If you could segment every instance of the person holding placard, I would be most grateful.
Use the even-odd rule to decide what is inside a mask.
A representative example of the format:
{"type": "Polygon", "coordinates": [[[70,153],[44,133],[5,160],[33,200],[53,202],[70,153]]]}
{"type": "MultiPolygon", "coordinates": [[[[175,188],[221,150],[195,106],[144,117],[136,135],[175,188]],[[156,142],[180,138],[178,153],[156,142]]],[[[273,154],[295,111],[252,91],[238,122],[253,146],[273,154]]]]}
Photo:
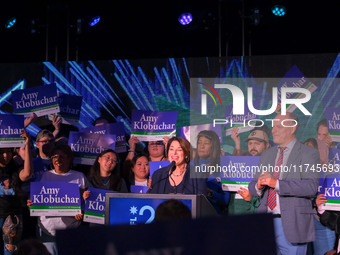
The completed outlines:
{"type": "MultiPolygon", "coordinates": [[[[13,239],[17,241],[20,240],[22,229],[22,205],[25,199],[25,193],[22,191],[21,186],[22,182],[29,180],[31,178],[33,171],[32,154],[30,149],[25,150],[25,161],[23,167],[19,167],[14,163],[13,156],[13,148],[0,148],[0,176],[1,184],[3,189],[3,193],[0,197],[0,236],[3,237],[2,228],[4,223],[7,217],[11,215],[16,215],[18,220],[16,228],[16,235],[11,237],[13,239]]],[[[11,254],[15,251],[16,247],[15,243],[8,244],[4,241],[4,254],[11,254]]],[[[29,134],[24,130],[21,136],[25,138],[25,145],[28,149],[31,142],[29,134]]]]}
{"type": "Polygon", "coordinates": [[[190,152],[191,147],[189,142],[185,138],[179,137],[172,137],[167,144],[167,149],[168,159],[171,163],[169,166],[159,169],[154,172],[153,177],[150,188],[147,193],[162,194],[207,194],[207,187],[205,178],[190,178],[190,152]]]}
{"type": "MultiPolygon", "coordinates": [[[[73,159],[73,155],[72,151],[70,147],[66,145],[58,145],[52,150],[51,155],[51,159],[54,169],[44,173],[41,178],[40,182],[63,182],[74,183],[78,184],[80,191],[81,195],[89,185],[87,180],[83,173],[77,171],[71,170],[72,163],[73,159]]],[[[38,220],[39,232],[39,238],[44,244],[47,248],[50,253],[54,255],[57,254],[57,249],[55,241],[56,229],[64,229],[74,227],[78,227],[81,223],[83,215],[78,213],[75,217],[69,216],[40,216],[38,220]]],[[[27,200],[27,206],[32,206],[33,204],[31,200],[27,200]]]]}
{"type": "MultiPolygon", "coordinates": [[[[164,161],[168,160],[166,157],[166,149],[165,149],[170,138],[166,136],[164,138],[163,136],[163,141],[153,141],[147,142],[146,150],[145,154],[149,157],[149,161],[164,161]]],[[[131,161],[135,155],[136,150],[136,146],[139,142],[139,139],[135,136],[131,136],[128,142],[129,143],[129,147],[128,154],[124,162],[123,167],[123,177],[127,180],[125,181],[129,182],[130,176],[130,172],[132,168],[131,161]]]]}
{"type": "MultiPolygon", "coordinates": [[[[219,136],[213,131],[209,130],[202,130],[197,136],[197,142],[196,151],[194,159],[194,166],[215,166],[220,165],[221,148],[219,136]]],[[[218,213],[222,213],[226,212],[230,197],[230,193],[222,190],[221,181],[220,175],[216,173],[209,174],[207,180],[207,186],[208,188],[207,197],[210,202],[214,207],[218,213]]]]}
{"type": "MultiPolygon", "coordinates": [[[[126,193],[128,190],[125,181],[120,177],[119,160],[118,154],[112,149],[107,149],[98,155],[96,159],[89,172],[88,179],[92,187],[100,189],[109,190],[126,193]]],[[[90,191],[84,191],[84,199],[86,200],[90,195],[90,191]]]]}

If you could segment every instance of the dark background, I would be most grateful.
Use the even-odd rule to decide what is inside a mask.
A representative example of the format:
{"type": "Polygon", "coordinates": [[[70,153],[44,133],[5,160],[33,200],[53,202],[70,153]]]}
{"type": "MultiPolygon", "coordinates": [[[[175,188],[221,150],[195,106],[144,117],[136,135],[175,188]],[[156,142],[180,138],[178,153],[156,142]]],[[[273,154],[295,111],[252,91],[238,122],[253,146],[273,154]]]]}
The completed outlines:
{"type": "Polygon", "coordinates": [[[0,11],[0,62],[26,62],[80,60],[99,60],[124,58],[135,59],[178,57],[203,57],[293,54],[340,52],[340,43],[338,34],[340,22],[339,16],[340,4],[338,0],[309,1],[283,1],[288,13],[282,17],[273,16],[270,10],[275,2],[271,0],[211,0],[207,1],[191,0],[133,0],[127,1],[105,0],[88,1],[46,0],[12,0],[3,2],[0,11]],[[193,23],[186,27],[181,26],[177,20],[181,12],[191,12],[194,17],[193,23]],[[100,21],[94,28],[87,25],[91,17],[97,15],[102,16],[100,21]],[[260,11],[260,23],[254,26],[253,11],[256,6],[260,11]],[[5,29],[5,24],[8,19],[15,16],[18,22],[10,29],[5,29]],[[244,33],[242,38],[242,16],[244,16],[244,33]],[[81,19],[81,25],[77,24],[77,19],[81,19]]]}

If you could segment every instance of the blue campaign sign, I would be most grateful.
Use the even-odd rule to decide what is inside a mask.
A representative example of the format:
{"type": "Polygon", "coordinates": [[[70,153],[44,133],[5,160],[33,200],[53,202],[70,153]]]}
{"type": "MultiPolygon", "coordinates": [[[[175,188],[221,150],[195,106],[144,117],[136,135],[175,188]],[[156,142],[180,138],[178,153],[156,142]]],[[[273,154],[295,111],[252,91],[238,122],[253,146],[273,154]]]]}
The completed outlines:
{"type": "Polygon", "coordinates": [[[143,186],[131,185],[130,189],[131,191],[131,193],[146,193],[148,191],[148,187],[147,186],[143,186]]]}
{"type": "Polygon", "coordinates": [[[57,89],[55,84],[51,84],[51,85],[35,87],[22,90],[18,90],[12,91],[12,103],[14,110],[14,114],[22,114],[26,117],[30,115],[33,111],[38,117],[50,114],[57,113],[60,111],[58,102],[57,97],[57,89]]]}
{"type": "Polygon", "coordinates": [[[251,181],[253,178],[258,168],[259,160],[260,160],[260,156],[221,156],[221,179],[223,180],[234,181],[251,181]]]}
{"type": "Polygon", "coordinates": [[[63,122],[64,124],[77,125],[79,121],[80,114],[82,103],[82,96],[71,95],[60,93],[59,93],[58,97],[58,101],[60,109],[60,113],[58,115],[63,118],[63,122]]]}
{"type": "Polygon", "coordinates": [[[75,157],[75,163],[90,165],[94,163],[95,158],[102,152],[107,149],[115,149],[116,139],[116,135],[105,135],[101,134],[89,133],[78,132],[70,131],[68,143],[74,153],[75,157]]]}
{"type": "Polygon", "coordinates": [[[105,194],[108,193],[113,193],[117,191],[113,191],[100,189],[89,187],[88,189],[90,192],[90,197],[86,200],[85,209],[86,212],[94,213],[99,214],[104,214],[105,212],[105,194]]]}
{"type": "MultiPolygon", "coordinates": [[[[110,225],[127,224],[133,225],[138,224],[147,224],[153,222],[155,215],[155,211],[159,204],[167,200],[168,199],[136,198],[126,198],[116,197],[114,198],[110,198],[110,208],[109,223],[110,225]]],[[[192,210],[191,199],[178,199],[188,206],[190,210],[192,210]]]]}
{"type": "Polygon", "coordinates": [[[24,117],[19,115],[9,114],[0,114],[0,147],[4,148],[9,147],[23,147],[24,145],[24,138],[20,137],[23,130],[24,124],[24,117]]]}
{"type": "Polygon", "coordinates": [[[115,150],[117,153],[126,152],[126,140],[124,128],[124,124],[122,122],[118,122],[116,123],[104,124],[102,125],[90,127],[85,128],[80,130],[81,132],[92,133],[108,135],[108,134],[112,135],[116,135],[116,141],[115,150]]]}
{"type": "Polygon", "coordinates": [[[80,208],[81,202],[78,184],[73,183],[55,182],[31,182],[31,192],[30,197],[33,203],[31,207],[37,208],[42,206],[46,206],[50,207],[59,206],[65,207],[66,206],[79,206],[80,208]]]}
{"type": "Polygon", "coordinates": [[[340,108],[326,108],[325,111],[325,116],[327,120],[328,129],[331,136],[332,140],[336,142],[340,142],[340,108]]]}
{"type": "Polygon", "coordinates": [[[149,169],[151,180],[152,178],[152,176],[155,171],[161,168],[168,166],[170,163],[170,161],[166,160],[164,161],[150,161],[149,164],[149,169]]]}
{"type": "Polygon", "coordinates": [[[139,140],[144,141],[151,141],[162,140],[164,135],[165,136],[175,135],[176,129],[177,111],[153,111],[133,110],[131,120],[131,135],[135,135],[139,140]]]}

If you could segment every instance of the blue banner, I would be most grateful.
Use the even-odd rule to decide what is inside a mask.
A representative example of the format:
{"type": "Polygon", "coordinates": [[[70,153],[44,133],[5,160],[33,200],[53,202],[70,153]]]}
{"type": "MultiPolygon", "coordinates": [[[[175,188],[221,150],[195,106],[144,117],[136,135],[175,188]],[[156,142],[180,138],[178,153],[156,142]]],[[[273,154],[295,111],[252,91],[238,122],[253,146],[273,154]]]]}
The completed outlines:
{"type": "MultiPolygon", "coordinates": [[[[216,172],[220,172],[221,179],[222,183],[222,189],[226,191],[238,191],[242,187],[247,187],[249,183],[254,177],[258,169],[259,159],[260,161],[260,156],[221,156],[220,169],[216,169],[215,173],[216,172]]],[[[200,166],[202,172],[204,167],[205,166],[200,166]]]]}
{"type": "Polygon", "coordinates": [[[325,111],[325,116],[327,120],[328,130],[333,141],[338,142],[340,142],[340,108],[326,108],[325,111]]]}
{"type": "Polygon", "coordinates": [[[90,222],[100,224],[104,224],[105,222],[105,194],[108,193],[112,193],[117,191],[113,191],[100,189],[98,189],[90,187],[88,189],[90,192],[90,196],[86,201],[84,215],[84,221],[86,222],[90,222]]]}
{"type": "Polygon", "coordinates": [[[147,192],[149,188],[147,186],[143,186],[131,185],[130,189],[131,191],[131,193],[145,193],[147,192]]]}
{"type": "Polygon", "coordinates": [[[166,160],[164,161],[149,161],[149,171],[151,179],[152,179],[152,176],[155,171],[161,168],[168,166],[170,163],[170,161],[166,160]]]}
{"type": "Polygon", "coordinates": [[[12,103],[14,110],[14,114],[22,114],[26,117],[30,116],[33,111],[38,117],[50,114],[57,113],[60,111],[58,102],[57,97],[57,89],[55,83],[47,86],[42,86],[30,88],[23,90],[18,90],[12,91],[12,103]]]}
{"type": "Polygon", "coordinates": [[[131,130],[131,134],[137,137],[141,141],[156,141],[163,140],[163,136],[174,136],[176,132],[177,111],[151,111],[133,110],[131,120],[132,125],[131,130]]]}
{"type": "MultiPolygon", "coordinates": [[[[62,118],[62,123],[65,124],[74,125],[78,125],[81,110],[82,102],[82,96],[71,95],[60,93],[59,94],[57,99],[59,105],[60,111],[57,115],[62,118]]],[[[54,116],[49,115],[50,120],[54,116]]]]}
{"type": "Polygon", "coordinates": [[[19,115],[9,114],[0,114],[0,148],[20,147],[24,147],[25,142],[24,138],[20,137],[23,130],[24,124],[24,117],[19,115]]]}
{"type": "MultiPolygon", "coordinates": [[[[109,219],[110,219],[109,224],[111,225],[122,224],[128,224],[132,225],[139,224],[145,224],[153,222],[155,215],[155,211],[159,204],[167,200],[168,199],[163,199],[129,198],[120,198],[110,198],[110,215],[108,215],[109,219]]],[[[190,210],[192,210],[191,201],[192,200],[178,199],[188,206],[190,210]]]]}
{"type": "Polygon", "coordinates": [[[116,123],[104,124],[102,125],[90,127],[85,128],[80,130],[82,132],[101,134],[107,135],[108,134],[112,135],[116,135],[116,140],[115,151],[118,153],[126,152],[126,140],[124,128],[124,124],[122,122],[118,122],[116,123]]]}
{"type": "Polygon", "coordinates": [[[69,135],[68,144],[71,148],[74,153],[75,158],[73,163],[79,164],[92,165],[98,155],[103,151],[107,149],[115,149],[116,139],[116,135],[105,135],[101,134],[89,133],[77,132],[71,131],[69,135]]]}
{"type": "Polygon", "coordinates": [[[32,182],[30,189],[31,192],[30,197],[33,204],[30,208],[31,216],[74,216],[77,214],[81,213],[81,200],[80,195],[79,188],[78,184],[73,183],[61,182],[32,182]]]}

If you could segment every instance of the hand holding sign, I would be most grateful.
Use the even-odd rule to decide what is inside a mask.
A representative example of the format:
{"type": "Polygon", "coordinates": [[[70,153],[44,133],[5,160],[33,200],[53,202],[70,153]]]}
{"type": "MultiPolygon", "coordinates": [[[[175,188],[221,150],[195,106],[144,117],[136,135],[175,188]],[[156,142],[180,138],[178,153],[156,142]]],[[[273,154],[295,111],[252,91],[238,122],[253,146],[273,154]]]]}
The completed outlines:
{"type": "Polygon", "coordinates": [[[326,203],[327,201],[327,199],[325,195],[323,194],[319,194],[316,199],[316,203],[317,207],[320,207],[321,205],[326,203]]]}

